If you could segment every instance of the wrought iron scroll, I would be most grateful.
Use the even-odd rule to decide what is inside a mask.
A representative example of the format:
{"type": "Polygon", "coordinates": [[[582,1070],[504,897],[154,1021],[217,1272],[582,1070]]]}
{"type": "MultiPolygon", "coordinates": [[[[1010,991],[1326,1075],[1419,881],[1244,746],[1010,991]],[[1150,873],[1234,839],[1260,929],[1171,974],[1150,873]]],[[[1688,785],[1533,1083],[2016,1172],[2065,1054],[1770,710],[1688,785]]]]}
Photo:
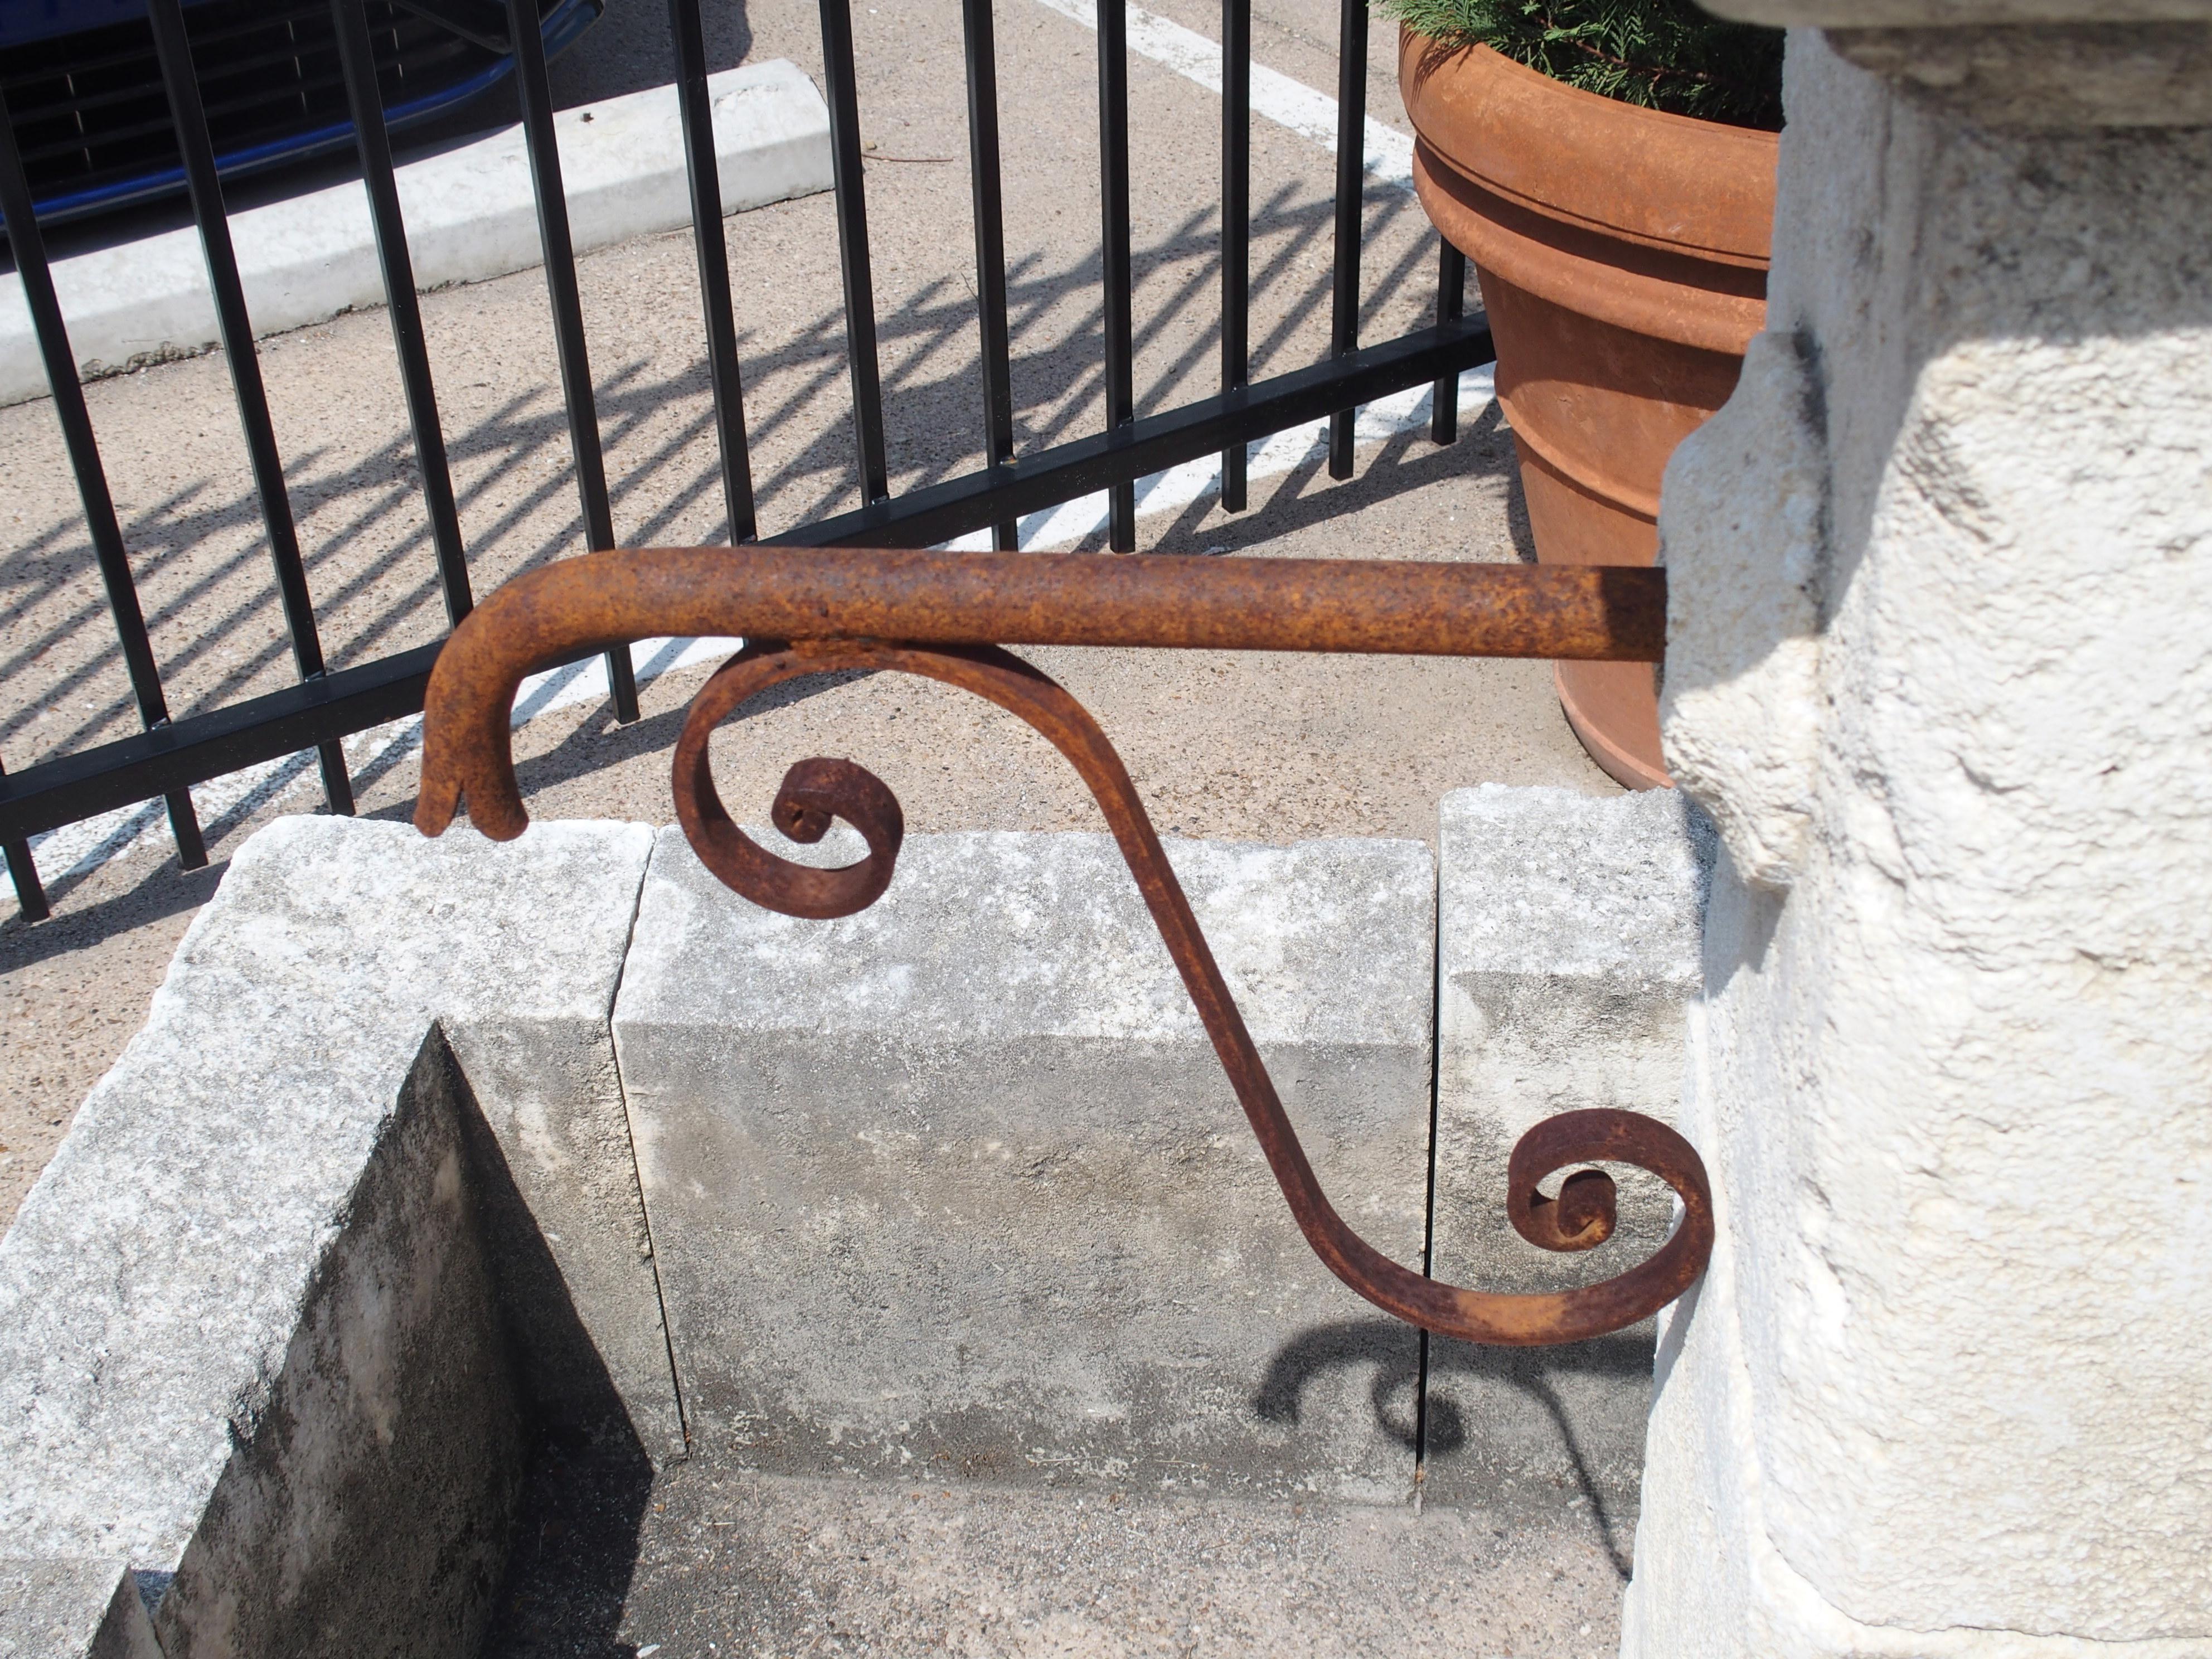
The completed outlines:
{"type": "Polygon", "coordinates": [[[1437,1334],[1484,1344],[1529,1346],[1578,1340],[1634,1324],[1684,1293],[1704,1270],[1715,1237],[1709,1183],[1697,1152],[1666,1125],[1627,1110],[1582,1110],[1547,1117],[1519,1139],[1508,1162],[1507,1218],[1530,1244],[1569,1253],[1601,1245],[1615,1228],[1615,1183],[1602,1170],[1577,1169],[1547,1197],[1540,1184],[1573,1164],[1606,1161],[1640,1167],[1668,1183],[1682,1205],[1673,1234],[1652,1255],[1616,1277],[1566,1291],[1516,1296],[1453,1287],[1396,1263],[1359,1237],[1328,1203],[1127,771],[1099,726],[1066,690],[1002,647],[1048,643],[1656,660],[1664,643],[1663,571],[1409,562],[978,555],[749,548],[605,553],[564,562],[512,581],[471,614],[447,643],[429,680],[417,828],[440,835],[465,801],[472,822],[492,839],[513,839],[527,825],[512,766],[509,712],[521,678],[554,662],[655,635],[739,635],[749,641],[695,697],[672,761],[675,806],[688,839],[708,870],[747,899],[789,915],[824,920],[863,910],[889,887],[904,830],[900,804],[878,778],[850,760],[807,759],[791,768],[771,806],[771,822],[794,841],[817,842],[839,817],[860,832],[868,857],[837,870],[811,869],[775,856],[738,830],[714,791],[708,743],[717,724],[750,698],[786,680],[856,668],[917,674],[978,695],[1025,720],[1067,757],[1100,805],[1302,1232],[1322,1261],[1356,1291],[1392,1316],[1437,1334]]]}

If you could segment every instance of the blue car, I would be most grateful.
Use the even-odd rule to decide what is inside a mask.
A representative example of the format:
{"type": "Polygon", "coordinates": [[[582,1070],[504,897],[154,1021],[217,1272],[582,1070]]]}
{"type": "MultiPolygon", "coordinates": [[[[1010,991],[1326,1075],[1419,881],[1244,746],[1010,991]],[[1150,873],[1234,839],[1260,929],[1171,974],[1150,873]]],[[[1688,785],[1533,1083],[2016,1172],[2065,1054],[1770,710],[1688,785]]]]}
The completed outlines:
{"type": "MultiPolygon", "coordinates": [[[[42,222],[74,218],[183,191],[184,180],[143,0],[0,0],[0,76],[42,222]]],[[[227,177],[349,148],[354,136],[326,0],[185,0],[185,15],[220,172],[227,177]]],[[[513,72],[504,0],[366,0],[389,125],[396,131],[456,109],[513,72]]],[[[602,13],[605,0],[538,0],[548,57],[570,46],[602,13]]]]}

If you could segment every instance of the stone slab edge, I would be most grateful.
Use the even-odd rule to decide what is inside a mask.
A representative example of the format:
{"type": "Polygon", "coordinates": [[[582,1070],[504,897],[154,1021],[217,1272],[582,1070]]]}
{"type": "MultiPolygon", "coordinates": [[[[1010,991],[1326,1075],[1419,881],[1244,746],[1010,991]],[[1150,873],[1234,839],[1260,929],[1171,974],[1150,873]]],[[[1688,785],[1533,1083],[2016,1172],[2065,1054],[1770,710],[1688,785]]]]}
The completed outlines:
{"type": "Polygon", "coordinates": [[[1448,793],[1440,802],[1439,1106],[1448,1118],[1482,1115],[1507,1146],[1540,1119],[1562,1110],[1609,1105],[1671,1117],[1678,1098],[1682,1037],[1680,1011],[1701,986],[1700,930],[1714,849],[1711,823],[1673,791],[1592,799],[1558,789],[1492,785],[1448,793]]]}
{"type": "MultiPolygon", "coordinates": [[[[1559,1111],[1613,1106],[1672,1120],[1681,1086],[1687,1008],[1701,982],[1699,934],[1713,843],[1709,824],[1674,790],[1593,798],[1554,788],[1489,786],[1449,792],[1439,802],[1438,1098],[1433,1160],[1432,1270],[1447,1282],[1519,1293],[1555,1291],[1622,1272],[1657,1248],[1671,1228],[1671,1197],[1656,1180],[1620,1170],[1620,1231],[1593,1255],[1554,1255],[1528,1247],[1508,1226],[1504,1203],[1507,1154],[1533,1123],[1559,1111]]],[[[1644,1326],[1557,1349],[1498,1350],[1439,1340],[1430,1345],[1425,1501],[1481,1505],[1588,1527],[1620,1564],[1627,1562],[1641,1474],[1653,1351],[1650,1327],[1644,1326]]]]}
{"type": "Polygon", "coordinates": [[[148,1615],[126,1565],[118,1558],[31,1560],[0,1559],[0,1659],[162,1659],[148,1615]]]}
{"type": "MultiPolygon", "coordinates": [[[[925,1464],[1010,1482],[1133,1481],[1403,1500],[1413,1474],[1410,1443],[1379,1421],[1369,1371],[1416,1376],[1417,1340],[1330,1278],[1298,1236],[1112,838],[1085,833],[973,832],[908,836],[892,887],[875,908],[836,923],[793,921],[729,895],[670,828],[657,844],[614,1021],[694,1439],[782,1472],[859,1474],[925,1464]]],[[[1434,864],[1419,842],[1363,839],[1270,845],[1170,841],[1167,851],[1334,1200],[1379,1248],[1418,1261],[1429,1115],[1434,864]]]]}
{"type": "Polygon", "coordinates": [[[222,889],[189,929],[143,1030],[92,1094],[0,1244],[0,1558],[125,1557],[143,1577],[173,1571],[234,1454],[238,1425],[255,1422],[277,1383],[322,1263],[352,1220],[346,1206],[398,1111],[429,1027],[442,1013],[483,1018],[495,1009],[553,1028],[610,1012],[652,839],[644,825],[544,824],[503,849],[467,831],[430,843],[402,824],[294,816],[263,830],[234,855],[222,889]]]}
{"type": "MultiPolygon", "coordinates": [[[[76,362],[88,378],[210,348],[217,342],[216,321],[197,232],[188,228],[56,262],[52,271],[76,362]]],[[[527,155],[520,128],[514,127],[395,170],[418,288],[481,280],[535,266],[542,260],[527,155]]],[[[229,224],[256,337],[307,325],[386,300],[365,191],[356,182],[231,215],[229,224]]],[[[675,88],[666,85],[558,113],[555,120],[572,232],[578,252],[689,224],[688,187],[675,88]]],[[[820,94],[799,67],[781,59],[744,65],[708,77],[723,210],[734,212],[831,189],[828,112],[820,94]]],[[[19,276],[0,275],[0,405],[46,395],[49,386],[19,276]]]]}

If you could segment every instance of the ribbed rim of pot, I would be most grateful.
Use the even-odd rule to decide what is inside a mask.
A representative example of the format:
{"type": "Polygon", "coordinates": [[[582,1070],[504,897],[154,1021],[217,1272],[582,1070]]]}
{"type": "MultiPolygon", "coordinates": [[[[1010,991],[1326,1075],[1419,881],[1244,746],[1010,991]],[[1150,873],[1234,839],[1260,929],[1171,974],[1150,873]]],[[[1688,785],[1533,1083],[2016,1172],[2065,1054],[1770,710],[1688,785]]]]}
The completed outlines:
{"type": "Polygon", "coordinates": [[[1642,108],[1565,85],[1482,46],[1449,47],[1401,27],[1400,80],[1405,106],[1416,130],[1435,155],[1473,183],[1547,216],[1647,246],[1763,269],[1770,259],[1778,134],[1642,108]]]}
{"type": "Polygon", "coordinates": [[[1535,211],[1471,181],[1434,154],[1424,141],[1415,143],[1413,179],[1422,207],[1441,233],[1472,258],[1486,282],[1493,276],[1557,305],[1625,330],[1697,349],[1740,356],[1765,321],[1765,268],[1702,258],[1693,251],[1655,248],[1535,211]]]}

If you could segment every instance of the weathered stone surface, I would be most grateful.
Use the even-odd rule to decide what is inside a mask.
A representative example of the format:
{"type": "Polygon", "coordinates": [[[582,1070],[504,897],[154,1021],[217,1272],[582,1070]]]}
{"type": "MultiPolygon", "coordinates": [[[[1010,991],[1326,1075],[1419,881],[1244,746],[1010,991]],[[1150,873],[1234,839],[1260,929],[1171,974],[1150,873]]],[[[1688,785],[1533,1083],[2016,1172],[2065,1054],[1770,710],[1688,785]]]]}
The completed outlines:
{"type": "Polygon", "coordinates": [[[534,1470],[517,1535],[511,1592],[483,1659],[550,1659],[550,1656],[851,1656],[898,1659],[953,1654],[986,1659],[1132,1659],[1163,1653],[1242,1659],[1596,1659],[1616,1645],[1621,1568],[1589,1534],[1477,1509],[1070,1486],[1019,1488],[909,1479],[769,1476],[696,1455],[644,1480],[636,1468],[572,1458],[534,1470]]]}
{"type": "Polygon", "coordinates": [[[132,1576],[120,1558],[0,1561],[0,1659],[163,1659],[132,1576]]]}
{"type": "Polygon", "coordinates": [[[1829,46],[1850,62],[1886,77],[1921,106],[1986,126],[2048,129],[2094,125],[2121,128],[2198,126],[2212,121],[2212,26],[2203,22],[2122,22],[2099,21],[2045,27],[1839,28],[1826,32],[1829,46]]]}
{"type": "Polygon", "coordinates": [[[1847,61],[1881,76],[1923,108],[1982,125],[2050,130],[2089,127],[2195,126],[2212,121],[2212,0],[1705,0],[1705,9],[1730,18],[1771,26],[1823,27],[1828,48],[1847,61]]]}
{"type": "Polygon", "coordinates": [[[155,1613],[156,1632],[171,1659],[193,1655],[417,1656],[469,1659],[477,1652],[506,1558],[508,1527],[525,1462],[522,1407],[481,1234],[462,1122],[466,1106],[456,1066],[441,1033],[428,1036],[353,1189],[342,1205],[342,1230],[318,1263],[278,1371],[259,1401],[237,1400],[227,1425],[234,1449],[155,1613]]]}
{"type": "Polygon", "coordinates": [[[1924,31],[1932,40],[1938,32],[2005,25],[2047,25],[2075,22],[2140,22],[2212,21],[2212,0],[1710,0],[1703,8],[1722,16],[1776,27],[1814,26],[1834,28],[1868,27],[1911,27],[1924,31]]]}
{"type": "MultiPolygon", "coordinates": [[[[612,1146],[611,1130],[576,1129],[578,1079],[611,1084],[607,1019],[651,836],[636,825],[543,825],[507,848],[465,834],[428,843],[402,825],[303,817],[283,820],[249,842],[182,944],[143,1030],[91,1096],[0,1247],[0,1554],[122,1556],[154,1584],[177,1575],[155,1617],[172,1659],[246,1617],[229,1595],[258,1583],[241,1564],[281,1534],[284,1556],[260,1632],[276,1632],[333,1547],[374,1557],[359,1528],[435,1529],[404,1470],[498,1463],[497,1330],[466,1189],[522,1186],[576,1305],[543,1326],[568,1353],[593,1346],[573,1334],[580,1317],[598,1343],[644,1433],[674,1417],[665,1351],[657,1374],[639,1358],[659,1337],[650,1262],[638,1256],[638,1212],[595,1200],[620,1182],[568,1150],[612,1146]],[[559,1060],[531,1073],[499,1046],[519,1030],[559,1060]],[[454,1077],[437,1020],[500,1094],[454,1077]],[[404,1512],[338,1503],[337,1493],[381,1487],[404,1512]],[[538,1112],[572,1118],[559,1134],[532,1138],[538,1112]],[[596,1022],[601,1056],[576,1059],[596,1022]],[[469,1156],[470,1135],[504,1157],[469,1156]]],[[[447,1541],[465,1559],[477,1517],[458,1516],[447,1541]]]]}
{"type": "MultiPolygon", "coordinates": [[[[1784,399],[1730,403],[1677,453],[1661,516],[1671,601],[1686,614],[1749,577],[1791,580],[1717,544],[1742,508],[1778,494],[1774,457],[1820,456],[1810,684],[1761,688],[1762,637],[1669,652],[1663,717],[1670,769],[1723,818],[1729,853],[1715,878],[1682,1121],[1715,1179],[1718,1234],[1711,1272],[1666,1318],[1624,1652],[1638,1659],[1986,1659],[2212,1652],[2212,1443],[2205,1434],[2212,1256],[2212,1003],[2204,994],[2212,948],[2211,608],[2212,305],[2201,230],[2212,205],[2212,130],[2014,131],[1955,118],[1841,60],[1818,35],[1792,35],[1768,320],[1815,391],[1778,434],[1784,399]],[[1786,892],[1749,886],[1730,868],[1764,805],[1698,757],[1767,752],[1769,722],[1745,716],[1775,690],[1808,702],[1811,738],[1775,750],[1804,813],[1786,892]]],[[[1789,608],[1729,600],[1750,622],[1789,608]]]]}
{"type": "MultiPolygon", "coordinates": [[[[1447,794],[1440,806],[1438,1079],[1433,1270],[1439,1279],[1474,1287],[1530,1291],[1586,1283],[1619,1273],[1656,1248],[1671,1227],[1671,1194],[1643,1172],[1618,1169],[1620,1224],[1613,1242],[1571,1257],[1534,1250],[1512,1231],[1504,1214],[1506,1161],[1516,1139],[1539,1120],[1565,1110],[1615,1106],[1673,1121],[1681,1086],[1687,1003],[1701,984],[1698,940],[1712,837],[1703,818],[1672,790],[1594,799],[1553,789],[1489,786],[1447,794]]],[[[1639,1479],[1651,1371],[1652,1334],[1648,1327],[1571,1348],[1518,1352],[1432,1343],[1425,1492],[1429,1498],[1551,1512],[1582,1507],[1624,1559],[1639,1479]]]]}
{"type": "MultiPolygon", "coordinates": [[[[887,896],[862,915],[830,924],[794,921],[753,907],[716,884],[672,830],[657,846],[614,1023],[693,1435],[759,1468],[792,1472],[908,1470],[1035,1483],[1101,1480],[1152,1487],[1311,1491],[1392,1501],[1410,1490],[1416,1340],[1335,1283],[1300,1239],[1119,855],[1105,836],[979,834],[910,836],[887,896]]],[[[1401,1261],[1419,1261],[1425,1171],[1433,889],[1430,854],[1417,842],[1328,842],[1281,848],[1176,842],[1171,855],[1324,1182],[1352,1224],[1401,1261]]]]}

